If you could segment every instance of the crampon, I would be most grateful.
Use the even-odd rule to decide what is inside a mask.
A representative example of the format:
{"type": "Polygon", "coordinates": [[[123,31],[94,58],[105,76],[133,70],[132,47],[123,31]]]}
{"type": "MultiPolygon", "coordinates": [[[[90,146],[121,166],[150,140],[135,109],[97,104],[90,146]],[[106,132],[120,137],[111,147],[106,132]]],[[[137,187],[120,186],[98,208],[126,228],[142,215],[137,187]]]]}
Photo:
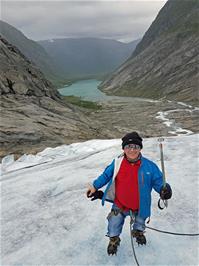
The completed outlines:
{"type": "Polygon", "coordinates": [[[110,237],[110,240],[108,245],[107,250],[108,255],[116,255],[117,253],[118,246],[120,245],[120,241],[121,241],[119,237],[120,236],[113,236],[115,237],[110,237]]]}
{"type": "Polygon", "coordinates": [[[136,239],[136,243],[137,241],[138,245],[146,245],[146,237],[144,236],[144,232],[142,231],[137,230],[133,230],[131,231],[132,237],[135,237],[136,239]]]}

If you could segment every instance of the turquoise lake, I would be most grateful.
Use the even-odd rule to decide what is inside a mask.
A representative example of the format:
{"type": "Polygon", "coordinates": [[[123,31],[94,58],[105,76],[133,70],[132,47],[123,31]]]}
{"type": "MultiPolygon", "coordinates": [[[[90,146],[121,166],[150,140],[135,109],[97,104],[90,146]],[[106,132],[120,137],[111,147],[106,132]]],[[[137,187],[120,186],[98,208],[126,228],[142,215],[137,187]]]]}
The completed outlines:
{"type": "Polygon", "coordinates": [[[59,90],[60,94],[64,96],[68,96],[72,95],[80,97],[85,100],[96,101],[101,101],[108,100],[106,99],[111,97],[109,96],[108,96],[102,92],[97,88],[100,83],[100,81],[94,79],[90,79],[88,80],[81,80],[76,82],[69,86],[66,86],[60,89],[59,90]]]}

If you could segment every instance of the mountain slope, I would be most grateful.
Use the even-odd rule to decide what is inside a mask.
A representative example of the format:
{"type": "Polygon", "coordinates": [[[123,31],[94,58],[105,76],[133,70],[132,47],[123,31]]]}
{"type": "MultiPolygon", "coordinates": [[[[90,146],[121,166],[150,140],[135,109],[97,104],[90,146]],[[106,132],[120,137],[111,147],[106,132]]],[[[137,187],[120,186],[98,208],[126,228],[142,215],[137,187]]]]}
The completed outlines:
{"type": "Polygon", "coordinates": [[[119,68],[114,72],[112,76],[101,84],[101,89],[107,93],[120,95],[139,96],[153,98],[160,98],[165,97],[169,99],[183,101],[193,103],[198,103],[199,98],[198,83],[199,73],[198,75],[199,43],[199,24],[198,20],[199,2],[196,0],[185,1],[169,0],[161,10],[157,17],[148,30],[130,58],[119,68]]]}
{"type": "Polygon", "coordinates": [[[78,77],[103,75],[111,72],[129,57],[139,41],[139,40],[134,41],[128,44],[113,40],[106,39],[88,38],[69,38],[67,39],[55,39],[51,40],[39,41],[39,44],[43,46],[46,50],[53,58],[57,63],[65,74],[66,75],[73,78],[78,77]]]}
{"type": "Polygon", "coordinates": [[[12,152],[16,154],[35,152],[47,146],[55,146],[59,144],[70,143],[79,140],[89,139],[97,136],[96,124],[92,128],[93,123],[83,114],[82,110],[70,104],[63,103],[57,91],[53,86],[44,76],[40,70],[34,65],[15,47],[9,43],[4,38],[0,37],[0,104],[1,108],[0,131],[0,157],[12,152]]]}
{"type": "Polygon", "coordinates": [[[15,46],[30,60],[40,69],[42,70],[42,71],[48,79],[54,82],[55,81],[61,79],[61,75],[59,73],[53,60],[47,53],[43,47],[36,42],[27,38],[23,33],[7,23],[2,21],[0,21],[0,29],[1,35],[13,45],[15,46]]]}

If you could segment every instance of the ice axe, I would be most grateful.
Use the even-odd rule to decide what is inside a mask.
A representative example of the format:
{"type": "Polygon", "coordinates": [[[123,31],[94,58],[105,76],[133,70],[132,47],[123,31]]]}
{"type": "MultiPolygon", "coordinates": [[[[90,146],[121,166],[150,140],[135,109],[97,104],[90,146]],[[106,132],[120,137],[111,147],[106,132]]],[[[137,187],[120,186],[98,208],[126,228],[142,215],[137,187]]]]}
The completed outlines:
{"type": "MultiPolygon", "coordinates": [[[[160,149],[160,156],[161,162],[161,166],[163,177],[163,189],[166,188],[166,179],[165,174],[164,159],[163,150],[163,146],[162,142],[164,141],[164,138],[158,138],[159,145],[160,149]]],[[[166,207],[167,209],[168,205],[168,201],[166,200],[164,200],[160,198],[158,201],[158,207],[162,210],[166,207]],[[163,206],[160,205],[162,205],[161,202],[163,203],[163,206]]]]}

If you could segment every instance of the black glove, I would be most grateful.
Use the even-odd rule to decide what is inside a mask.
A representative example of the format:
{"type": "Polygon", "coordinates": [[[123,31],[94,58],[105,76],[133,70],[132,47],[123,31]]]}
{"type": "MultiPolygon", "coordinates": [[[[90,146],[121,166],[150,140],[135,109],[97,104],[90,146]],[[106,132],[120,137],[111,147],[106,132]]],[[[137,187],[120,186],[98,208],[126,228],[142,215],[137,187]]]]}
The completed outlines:
{"type": "Polygon", "coordinates": [[[87,193],[87,197],[92,199],[90,200],[93,201],[97,199],[102,199],[102,198],[104,194],[104,192],[100,190],[98,190],[96,191],[89,196],[87,193]]]}
{"type": "Polygon", "coordinates": [[[167,183],[166,182],[166,186],[161,188],[160,193],[160,198],[163,200],[167,200],[171,198],[172,196],[172,190],[169,184],[167,183]]]}

